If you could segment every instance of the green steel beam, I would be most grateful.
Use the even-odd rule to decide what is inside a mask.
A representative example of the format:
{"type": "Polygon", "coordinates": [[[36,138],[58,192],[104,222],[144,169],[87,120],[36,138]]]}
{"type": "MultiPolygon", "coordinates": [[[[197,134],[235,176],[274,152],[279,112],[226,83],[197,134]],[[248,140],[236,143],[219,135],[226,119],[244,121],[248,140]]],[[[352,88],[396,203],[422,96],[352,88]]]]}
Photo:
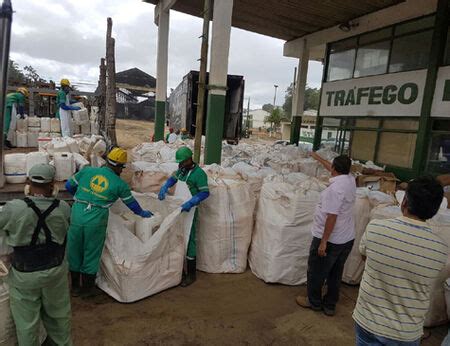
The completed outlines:
{"type": "Polygon", "coordinates": [[[313,150],[316,150],[320,149],[321,139],[322,135],[323,117],[321,117],[318,115],[317,114],[316,120],[316,124],[314,136],[313,146],[313,150]]]}
{"type": "Polygon", "coordinates": [[[300,116],[293,116],[292,122],[291,125],[290,144],[293,144],[298,145],[298,144],[300,137],[301,125],[302,121],[302,117],[300,116]]]}
{"type": "Polygon", "coordinates": [[[421,115],[419,121],[419,126],[417,136],[416,146],[413,164],[413,170],[418,175],[422,174],[425,170],[428,155],[430,140],[431,124],[432,120],[430,116],[438,71],[441,64],[446,42],[446,38],[448,27],[448,10],[449,0],[438,0],[434,31],[433,33],[430,52],[427,75],[424,89],[424,93],[421,110],[421,115]]]}
{"type": "Polygon", "coordinates": [[[224,126],[225,105],[226,97],[225,95],[218,95],[209,93],[207,103],[207,110],[206,133],[205,152],[204,163],[207,164],[214,164],[212,163],[220,164],[221,162],[222,142],[224,126]]]}
{"type": "Polygon", "coordinates": [[[156,101],[155,110],[155,123],[154,136],[154,140],[155,142],[159,141],[164,140],[165,118],[165,114],[166,102],[162,101],[156,101]]]}

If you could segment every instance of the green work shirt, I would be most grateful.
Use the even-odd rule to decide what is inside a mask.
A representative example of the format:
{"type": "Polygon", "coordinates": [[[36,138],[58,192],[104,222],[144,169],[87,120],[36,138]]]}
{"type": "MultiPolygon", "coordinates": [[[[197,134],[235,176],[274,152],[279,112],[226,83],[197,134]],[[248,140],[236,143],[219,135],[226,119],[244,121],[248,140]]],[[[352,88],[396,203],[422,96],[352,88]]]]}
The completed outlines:
{"type": "Polygon", "coordinates": [[[209,192],[208,182],[208,178],[206,174],[203,169],[196,164],[194,168],[185,174],[180,169],[173,173],[173,177],[177,180],[185,182],[187,184],[192,196],[196,195],[200,192],[209,192]]]}
{"type": "Polygon", "coordinates": [[[15,93],[11,93],[7,94],[6,101],[6,107],[12,107],[13,105],[14,104],[24,106],[25,104],[25,97],[23,94],[18,92],[13,92],[15,93]]]}
{"type": "MultiPolygon", "coordinates": [[[[7,202],[0,212],[0,236],[7,236],[7,244],[12,247],[19,246],[30,245],[32,238],[38,219],[34,211],[22,200],[17,199],[7,202]]],[[[8,278],[8,283],[13,286],[26,289],[41,288],[49,286],[67,274],[68,269],[66,259],[61,265],[47,270],[38,271],[30,273],[20,272],[12,268],[8,278]]],[[[47,217],[46,223],[51,232],[53,241],[63,245],[69,227],[70,215],[71,212],[70,207],[66,202],[60,200],[60,205],[47,217]]],[[[43,213],[50,206],[54,199],[42,197],[29,197],[43,213]]],[[[45,234],[42,229],[38,238],[38,243],[45,243],[45,234]]]]}
{"type": "Polygon", "coordinates": [[[58,106],[62,103],[66,103],[67,99],[67,95],[62,89],[58,91],[56,97],[56,115],[58,119],[59,117],[60,111],[59,113],[60,106],[58,106]]]}
{"type": "Polygon", "coordinates": [[[74,187],[78,186],[74,197],[76,201],[91,203],[92,205],[107,208],[120,198],[126,205],[135,200],[127,183],[124,181],[108,167],[100,167],[96,168],[88,166],[84,168],[69,179],[69,183],[74,187]]]}
{"type": "Polygon", "coordinates": [[[165,141],[167,144],[170,134],[171,133],[169,133],[168,134],[167,133],[165,137],[165,141]]]}

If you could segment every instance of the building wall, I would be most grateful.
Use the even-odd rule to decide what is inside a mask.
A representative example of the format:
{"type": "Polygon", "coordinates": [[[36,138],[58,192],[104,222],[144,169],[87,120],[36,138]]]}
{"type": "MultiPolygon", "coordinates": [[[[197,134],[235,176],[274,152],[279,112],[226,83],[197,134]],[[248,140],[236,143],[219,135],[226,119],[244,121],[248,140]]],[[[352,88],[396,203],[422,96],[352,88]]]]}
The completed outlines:
{"type": "Polygon", "coordinates": [[[264,119],[268,116],[270,115],[270,113],[262,109],[258,109],[254,110],[250,110],[249,114],[251,118],[252,128],[267,128],[271,125],[268,123],[264,123],[264,119]]]}

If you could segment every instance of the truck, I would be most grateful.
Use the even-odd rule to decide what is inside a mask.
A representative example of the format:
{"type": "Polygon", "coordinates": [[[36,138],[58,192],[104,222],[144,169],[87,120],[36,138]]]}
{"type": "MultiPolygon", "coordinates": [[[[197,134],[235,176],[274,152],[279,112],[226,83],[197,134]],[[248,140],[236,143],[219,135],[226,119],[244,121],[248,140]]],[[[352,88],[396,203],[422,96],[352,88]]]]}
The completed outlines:
{"type": "MultiPolygon", "coordinates": [[[[185,128],[193,138],[195,136],[196,126],[197,104],[199,71],[191,71],[184,76],[182,82],[171,92],[168,102],[168,125],[176,131],[185,128]]],[[[243,119],[244,77],[237,75],[227,75],[227,85],[224,124],[223,139],[232,144],[237,144],[241,136],[243,119]]],[[[207,115],[207,93],[205,93],[205,104],[203,116],[203,129],[202,133],[204,136],[206,127],[207,115]]],[[[206,84],[208,84],[209,74],[207,74],[206,84]]]]}

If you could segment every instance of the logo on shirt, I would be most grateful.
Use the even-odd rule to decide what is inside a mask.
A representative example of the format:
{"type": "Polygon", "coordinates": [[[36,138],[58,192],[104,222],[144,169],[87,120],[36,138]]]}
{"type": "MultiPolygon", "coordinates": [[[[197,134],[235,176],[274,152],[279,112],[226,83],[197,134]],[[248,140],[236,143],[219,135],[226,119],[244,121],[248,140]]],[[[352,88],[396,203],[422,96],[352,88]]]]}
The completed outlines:
{"type": "Polygon", "coordinates": [[[107,178],[102,175],[97,175],[93,177],[90,182],[90,186],[91,190],[97,193],[100,193],[104,191],[108,188],[109,184],[109,182],[107,178]]]}

